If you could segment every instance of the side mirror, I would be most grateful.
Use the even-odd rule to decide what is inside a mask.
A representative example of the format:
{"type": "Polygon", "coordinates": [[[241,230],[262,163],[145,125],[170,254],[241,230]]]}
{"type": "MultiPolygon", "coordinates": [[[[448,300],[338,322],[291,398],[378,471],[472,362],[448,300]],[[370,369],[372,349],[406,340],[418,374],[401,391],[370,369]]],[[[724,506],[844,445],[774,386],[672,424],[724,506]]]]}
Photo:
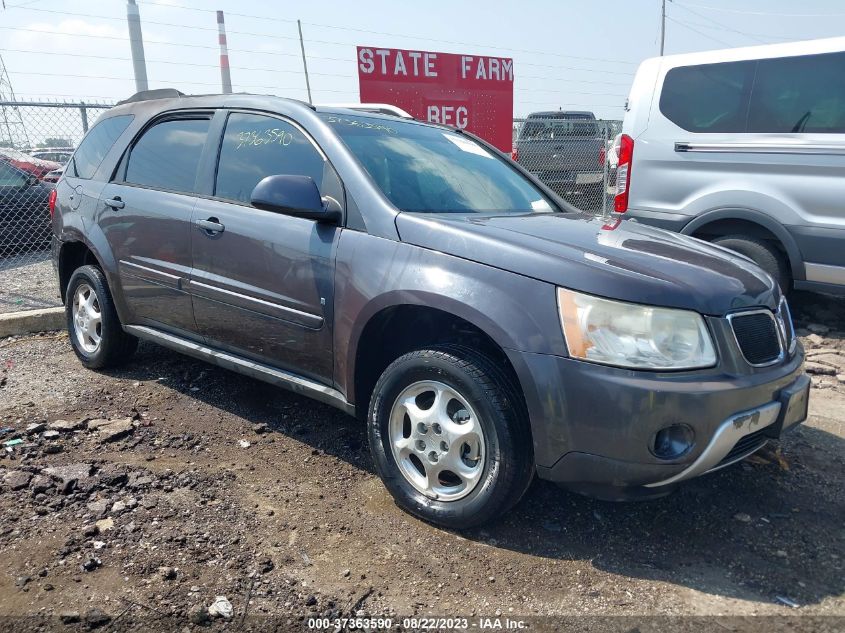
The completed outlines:
{"type": "Polygon", "coordinates": [[[27,176],[25,187],[31,187],[37,185],[40,181],[38,177],[33,174],[27,176]]]}
{"type": "Polygon", "coordinates": [[[319,190],[313,179],[309,176],[291,175],[274,175],[263,178],[253,189],[250,199],[251,204],[256,208],[314,220],[321,222],[339,222],[342,218],[341,206],[333,200],[326,202],[321,198],[319,190]]]}

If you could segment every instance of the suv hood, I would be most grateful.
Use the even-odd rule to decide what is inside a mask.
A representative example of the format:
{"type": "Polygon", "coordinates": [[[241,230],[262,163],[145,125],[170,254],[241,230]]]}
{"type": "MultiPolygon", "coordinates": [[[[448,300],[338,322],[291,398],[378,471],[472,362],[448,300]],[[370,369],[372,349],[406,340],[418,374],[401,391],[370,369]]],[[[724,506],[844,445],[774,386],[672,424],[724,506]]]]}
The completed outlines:
{"type": "Polygon", "coordinates": [[[608,223],[591,215],[579,213],[547,213],[493,216],[473,214],[421,214],[404,212],[397,216],[396,223],[400,238],[404,242],[527,276],[553,284],[595,295],[637,303],[694,310],[702,314],[720,316],[733,310],[755,306],[777,307],[780,293],[773,279],[749,260],[726,249],[692,238],[630,221],[612,220],[608,223]]]}

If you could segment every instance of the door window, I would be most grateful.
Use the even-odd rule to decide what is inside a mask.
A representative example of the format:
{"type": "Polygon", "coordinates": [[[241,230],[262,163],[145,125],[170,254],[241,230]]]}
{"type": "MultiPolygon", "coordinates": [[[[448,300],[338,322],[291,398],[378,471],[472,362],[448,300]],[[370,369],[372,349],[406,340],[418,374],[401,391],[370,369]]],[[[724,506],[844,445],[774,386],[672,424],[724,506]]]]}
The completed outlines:
{"type": "Polygon", "coordinates": [[[27,175],[5,163],[0,162],[0,187],[13,187],[20,188],[26,185],[27,181],[27,175]]]}
{"type": "Polygon", "coordinates": [[[93,176],[106,154],[112,147],[117,139],[126,129],[135,115],[121,115],[108,118],[98,122],[87,134],[75,152],[68,168],[69,175],[80,178],[89,179],[93,176]]]}
{"type": "Polygon", "coordinates": [[[758,65],[751,101],[748,132],[783,133],[845,133],[845,52],[761,60],[758,65]]]}
{"type": "Polygon", "coordinates": [[[210,118],[199,119],[172,119],[161,122],[148,129],[132,148],[128,159],[125,178],[126,182],[163,190],[186,193],[193,192],[201,154],[208,135],[210,118]]]}
{"type": "Polygon", "coordinates": [[[243,113],[231,113],[228,118],[220,151],[214,196],[249,204],[251,192],[261,179],[273,175],[299,175],[311,177],[323,195],[332,197],[342,204],[343,200],[342,188],[338,177],[331,166],[309,139],[299,128],[285,121],[269,116],[243,113]]]}
{"type": "Polygon", "coordinates": [[[680,67],[674,68],[667,73],[660,99],[660,111],[672,122],[687,131],[702,133],[732,133],[745,131],[749,92],[756,62],[746,61],[680,67]]]}

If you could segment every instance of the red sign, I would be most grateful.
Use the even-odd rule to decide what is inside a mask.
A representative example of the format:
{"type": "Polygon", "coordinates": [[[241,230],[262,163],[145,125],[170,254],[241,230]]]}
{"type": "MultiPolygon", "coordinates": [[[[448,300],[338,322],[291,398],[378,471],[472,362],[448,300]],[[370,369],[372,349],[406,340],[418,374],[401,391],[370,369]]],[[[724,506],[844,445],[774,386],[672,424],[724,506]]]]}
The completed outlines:
{"type": "Polygon", "coordinates": [[[362,103],[386,103],[402,108],[418,119],[465,129],[481,137],[505,152],[510,152],[512,148],[513,90],[513,60],[509,58],[478,56],[359,46],[357,51],[360,98],[362,103]]]}

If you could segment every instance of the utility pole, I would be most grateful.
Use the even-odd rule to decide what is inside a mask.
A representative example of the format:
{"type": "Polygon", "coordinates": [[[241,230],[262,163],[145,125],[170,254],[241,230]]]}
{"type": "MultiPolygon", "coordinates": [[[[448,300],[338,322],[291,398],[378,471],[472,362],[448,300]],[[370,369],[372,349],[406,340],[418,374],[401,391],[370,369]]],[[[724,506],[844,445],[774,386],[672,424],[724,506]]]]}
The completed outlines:
{"type": "Polygon", "coordinates": [[[136,91],[139,92],[148,90],[148,85],[143,42],[139,10],[135,0],[128,0],[127,7],[127,16],[134,73],[136,87],[136,91]]]}
{"type": "Polygon", "coordinates": [[[313,104],[312,99],[307,64],[300,20],[297,20],[302,56],[305,77],[308,100],[309,104],[313,104]]]}
{"type": "Polygon", "coordinates": [[[661,19],[660,42],[660,55],[663,56],[664,54],[665,41],[666,21],[666,0],[662,0],[661,19]]]}
{"type": "Polygon", "coordinates": [[[217,10],[217,18],[219,37],[222,92],[225,94],[232,94],[232,89],[229,61],[227,47],[227,41],[225,29],[224,16],[223,11],[217,10]]]}

